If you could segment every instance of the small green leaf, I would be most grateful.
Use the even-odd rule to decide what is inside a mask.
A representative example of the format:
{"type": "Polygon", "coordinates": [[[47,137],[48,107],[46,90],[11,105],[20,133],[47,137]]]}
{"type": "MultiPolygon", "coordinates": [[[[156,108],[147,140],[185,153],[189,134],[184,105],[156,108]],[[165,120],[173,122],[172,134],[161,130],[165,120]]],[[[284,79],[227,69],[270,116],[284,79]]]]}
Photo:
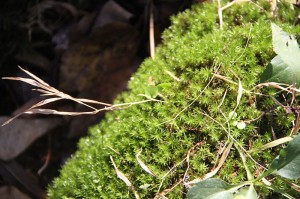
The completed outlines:
{"type": "Polygon", "coordinates": [[[201,181],[194,186],[188,191],[187,196],[188,199],[221,199],[219,198],[226,199],[233,199],[233,195],[230,190],[233,187],[227,183],[226,182],[219,179],[215,179],[213,178],[211,179],[206,179],[208,180],[201,181]]]}
{"type": "Polygon", "coordinates": [[[148,85],[145,91],[145,93],[146,97],[151,98],[156,98],[158,94],[158,88],[156,86],[152,85],[148,85]]]}
{"type": "Polygon", "coordinates": [[[274,51],[279,55],[275,57],[267,67],[261,77],[261,82],[270,81],[275,81],[273,82],[292,84],[297,83],[297,85],[300,85],[300,52],[298,44],[294,36],[284,32],[281,28],[276,25],[272,23],[271,25],[272,29],[272,36],[274,51]]]}
{"type": "Polygon", "coordinates": [[[275,158],[271,164],[270,169],[273,173],[289,179],[296,179],[300,178],[300,135],[298,135],[291,141],[290,141],[286,148],[282,149],[279,156],[275,158]]]}
{"type": "Polygon", "coordinates": [[[160,91],[171,88],[172,86],[172,84],[170,83],[160,83],[162,84],[158,84],[157,87],[159,91],[160,91]]]}
{"type": "Polygon", "coordinates": [[[253,185],[252,183],[249,187],[245,187],[239,190],[239,191],[236,195],[235,193],[234,199],[258,199],[258,197],[253,185]]]}

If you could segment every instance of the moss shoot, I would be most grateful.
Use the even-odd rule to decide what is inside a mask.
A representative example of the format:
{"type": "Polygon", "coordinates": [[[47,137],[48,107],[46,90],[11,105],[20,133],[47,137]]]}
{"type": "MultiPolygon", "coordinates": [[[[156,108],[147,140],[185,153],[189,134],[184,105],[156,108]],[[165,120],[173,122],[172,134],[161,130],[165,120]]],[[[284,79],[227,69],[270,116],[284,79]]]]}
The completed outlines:
{"type": "MultiPolygon", "coordinates": [[[[227,141],[229,133],[239,144],[246,150],[263,145],[273,139],[271,126],[275,128],[277,139],[289,134],[294,116],[276,105],[270,96],[276,96],[275,90],[257,88],[260,76],[267,65],[275,55],[273,50],[270,24],[272,20],[287,32],[294,33],[300,30],[292,24],[297,13],[289,4],[279,5],[279,12],[276,20],[271,16],[268,3],[253,2],[234,5],[223,12],[224,24],[223,31],[219,27],[216,3],[197,4],[190,9],[172,18],[172,26],[163,33],[164,42],[156,51],[156,59],[146,59],[129,83],[129,90],[120,95],[114,103],[125,103],[145,100],[145,96],[156,98],[156,100],[107,113],[106,118],[99,124],[90,129],[90,135],[80,141],[78,151],[63,167],[60,175],[48,189],[49,198],[135,198],[134,194],[116,174],[110,155],[114,160],[117,168],[127,176],[140,198],[151,198],[163,196],[174,199],[185,198],[187,189],[184,183],[200,177],[211,171],[218,163],[218,152],[227,141]],[[135,156],[141,151],[139,159],[157,175],[153,177],[143,169],[135,156]],[[237,107],[238,85],[239,80],[245,90],[237,107]],[[246,128],[238,129],[235,122],[246,122],[246,128]],[[236,109],[236,118],[228,120],[230,113],[236,109]],[[260,117],[267,110],[266,116],[260,117]]],[[[238,151],[234,146],[216,177],[231,183],[238,183],[248,179],[238,151]]],[[[262,153],[251,153],[252,157],[260,164],[267,167],[279,151],[273,148],[262,153]]],[[[261,173],[261,167],[250,160],[246,160],[252,173],[261,173]]],[[[263,199],[271,192],[261,189],[260,194],[263,199]]]]}

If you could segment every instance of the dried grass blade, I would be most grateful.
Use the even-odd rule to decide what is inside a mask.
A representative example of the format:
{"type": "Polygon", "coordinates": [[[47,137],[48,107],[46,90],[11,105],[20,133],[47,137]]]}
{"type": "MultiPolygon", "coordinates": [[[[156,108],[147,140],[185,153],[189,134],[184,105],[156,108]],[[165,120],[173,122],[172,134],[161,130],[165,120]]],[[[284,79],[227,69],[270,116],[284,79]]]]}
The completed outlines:
{"type": "Polygon", "coordinates": [[[40,83],[39,83],[36,81],[28,78],[14,77],[3,77],[2,79],[12,80],[17,81],[21,81],[37,87],[40,87],[40,83]]]}
{"type": "Polygon", "coordinates": [[[50,87],[39,82],[29,78],[13,77],[3,77],[2,79],[12,80],[17,81],[21,81],[31,85],[37,87],[41,88],[45,90],[51,90],[51,87],[50,87]]]}
{"type": "Polygon", "coordinates": [[[125,181],[125,183],[128,187],[132,187],[132,184],[129,180],[117,167],[111,155],[110,158],[111,160],[117,175],[124,183],[125,181]]]}
{"type": "Polygon", "coordinates": [[[257,85],[257,87],[265,86],[268,87],[272,87],[282,90],[287,91],[289,91],[285,88],[281,86],[290,86],[286,84],[284,84],[273,82],[268,82],[266,83],[262,83],[257,85]]]}
{"type": "Polygon", "coordinates": [[[35,89],[32,89],[42,93],[41,96],[51,96],[52,98],[41,101],[31,107],[22,113],[19,114],[10,119],[1,126],[3,126],[7,124],[24,113],[29,114],[37,114],[35,113],[44,114],[67,115],[74,116],[81,115],[96,114],[101,111],[109,110],[113,110],[119,108],[127,107],[151,101],[160,101],[154,99],[128,103],[112,105],[113,104],[103,103],[98,101],[86,99],[79,99],[75,98],[56,89],[50,86],[41,79],[19,66],[19,68],[33,79],[28,78],[14,77],[4,77],[1,79],[15,80],[24,82],[39,88],[35,89]],[[80,112],[73,112],[55,111],[57,110],[38,108],[44,105],[58,100],[63,100],[61,99],[71,100],[90,108],[94,111],[80,112]],[[95,107],[91,106],[87,103],[104,105],[105,107],[101,109],[96,109],[95,107]]]}
{"type": "Polygon", "coordinates": [[[54,94],[62,98],[71,100],[76,102],[82,105],[92,109],[94,110],[98,110],[96,108],[89,105],[83,102],[79,99],[73,97],[69,95],[59,91],[54,94]]]}
{"type": "Polygon", "coordinates": [[[8,120],[1,125],[4,126],[8,124],[12,121],[20,116],[25,113],[31,114],[27,112],[29,112],[36,109],[33,108],[35,108],[49,103],[59,100],[61,100],[61,98],[53,98],[49,99],[43,100],[32,106],[25,111],[18,114],[8,120]]]}
{"type": "Polygon", "coordinates": [[[204,176],[204,179],[210,178],[216,174],[223,165],[226,159],[229,154],[230,151],[232,147],[233,142],[231,142],[226,148],[223,153],[219,161],[218,165],[213,171],[209,173],[204,176]]]}
{"type": "Polygon", "coordinates": [[[232,147],[233,142],[231,142],[226,148],[223,153],[219,161],[218,165],[213,171],[208,173],[203,176],[205,177],[195,179],[189,182],[185,183],[186,185],[195,184],[203,180],[210,178],[216,174],[222,166],[224,163],[232,147]]]}
{"type": "Polygon", "coordinates": [[[20,113],[16,115],[5,122],[0,126],[4,126],[8,124],[15,119],[22,115],[24,113],[20,113]]]}
{"type": "Polygon", "coordinates": [[[60,115],[67,115],[72,116],[85,115],[89,115],[96,114],[102,110],[103,110],[103,109],[87,112],[70,112],[58,111],[50,109],[33,109],[26,111],[23,113],[30,114],[44,114],[49,115],[47,114],[60,115]]]}
{"type": "Polygon", "coordinates": [[[144,171],[145,171],[153,176],[157,177],[157,175],[147,166],[146,165],[142,160],[141,161],[139,157],[142,151],[142,149],[137,153],[136,157],[138,162],[144,171]]]}
{"type": "Polygon", "coordinates": [[[46,104],[48,104],[55,101],[62,100],[62,98],[49,98],[51,99],[46,99],[39,102],[34,105],[28,109],[28,110],[38,107],[42,106],[46,104]]]}
{"type": "Polygon", "coordinates": [[[98,110],[96,108],[85,103],[80,100],[79,100],[75,98],[71,97],[71,101],[72,100],[80,104],[90,108],[94,110],[98,110]]]}
{"type": "Polygon", "coordinates": [[[114,167],[115,170],[118,177],[119,178],[133,191],[136,198],[138,199],[139,197],[132,184],[129,180],[117,167],[111,155],[110,158],[114,167]]]}
{"type": "MultiPolygon", "coordinates": [[[[42,93],[45,93],[41,96],[49,96],[53,95],[54,96],[58,96],[63,99],[66,99],[74,101],[85,106],[90,108],[94,110],[98,110],[97,109],[83,102],[87,102],[92,103],[92,102],[96,103],[101,104],[103,103],[92,100],[84,99],[80,99],[74,98],[73,97],[69,95],[59,91],[51,87],[48,89],[44,89],[46,90],[40,89],[34,89],[42,93]]],[[[104,103],[103,104],[103,105],[109,105],[104,103]]]]}
{"type": "Polygon", "coordinates": [[[81,98],[79,98],[77,99],[83,102],[95,104],[98,104],[108,106],[112,106],[112,104],[105,103],[93,100],[81,98]]]}
{"type": "Polygon", "coordinates": [[[164,72],[168,74],[170,77],[179,82],[183,81],[182,80],[174,75],[173,73],[167,70],[164,70],[164,72]]]}
{"type": "Polygon", "coordinates": [[[21,70],[27,74],[38,82],[46,86],[50,87],[48,84],[41,79],[36,76],[28,71],[24,69],[20,66],[18,66],[21,70]]]}
{"type": "Polygon", "coordinates": [[[57,95],[51,91],[46,90],[42,89],[33,89],[31,90],[37,91],[41,93],[45,93],[40,96],[52,96],[50,95],[54,96],[57,95]]]}
{"type": "Polygon", "coordinates": [[[59,91],[52,87],[41,79],[36,76],[28,71],[19,66],[18,66],[21,70],[37,81],[39,84],[38,88],[39,87],[42,88],[42,89],[50,91],[55,93],[58,92],[59,92],[59,91]]]}
{"type": "Polygon", "coordinates": [[[291,141],[293,138],[289,136],[285,137],[284,137],[273,141],[259,147],[249,150],[248,153],[250,153],[259,151],[263,152],[261,151],[274,147],[287,142],[291,141]]]}
{"type": "Polygon", "coordinates": [[[214,73],[213,72],[213,76],[219,79],[223,80],[232,84],[237,85],[237,83],[224,76],[214,73]]]}
{"type": "Polygon", "coordinates": [[[291,188],[299,193],[300,193],[300,186],[292,182],[290,182],[286,180],[285,179],[285,183],[289,184],[291,188]]]}

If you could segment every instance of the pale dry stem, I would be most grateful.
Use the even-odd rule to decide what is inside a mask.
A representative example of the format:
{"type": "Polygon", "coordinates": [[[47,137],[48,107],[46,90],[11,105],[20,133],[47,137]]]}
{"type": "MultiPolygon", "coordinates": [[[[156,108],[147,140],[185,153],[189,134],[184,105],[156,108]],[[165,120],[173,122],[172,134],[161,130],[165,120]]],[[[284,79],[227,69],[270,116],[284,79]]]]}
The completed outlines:
{"type": "Polygon", "coordinates": [[[32,78],[10,77],[3,77],[2,79],[21,81],[31,85],[38,88],[36,89],[32,89],[41,93],[41,96],[50,97],[37,103],[32,106],[23,112],[20,113],[11,118],[7,121],[2,124],[2,126],[6,125],[15,119],[23,114],[42,114],[65,115],[71,116],[86,115],[90,115],[95,114],[104,111],[127,108],[131,106],[148,102],[153,101],[162,101],[154,99],[150,99],[134,102],[118,104],[114,105],[93,100],[81,98],[75,98],[56,89],[52,87],[42,80],[33,74],[19,66],[21,70],[32,78]],[[41,108],[43,106],[59,100],[70,100],[80,104],[89,108],[92,111],[79,112],[75,112],[57,111],[57,110],[41,108]],[[101,105],[105,107],[100,108],[96,108],[89,104],[97,105],[101,105]]]}

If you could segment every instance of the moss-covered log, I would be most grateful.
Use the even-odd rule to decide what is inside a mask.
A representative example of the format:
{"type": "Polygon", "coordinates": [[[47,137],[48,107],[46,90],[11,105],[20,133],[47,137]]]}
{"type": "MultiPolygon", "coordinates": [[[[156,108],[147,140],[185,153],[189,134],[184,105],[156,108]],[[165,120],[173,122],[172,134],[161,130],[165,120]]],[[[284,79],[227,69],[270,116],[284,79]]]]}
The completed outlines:
{"type": "MultiPolygon", "coordinates": [[[[297,13],[290,4],[279,5],[279,12],[276,20],[271,16],[268,3],[250,2],[234,5],[223,12],[224,24],[223,31],[219,27],[219,21],[216,3],[197,4],[192,8],[172,18],[172,27],[165,31],[163,36],[164,42],[157,50],[155,59],[146,59],[129,83],[129,91],[120,95],[115,103],[133,102],[145,99],[145,95],[159,100],[131,106],[125,109],[110,112],[100,124],[91,128],[89,136],[80,141],[78,151],[63,168],[60,175],[49,188],[49,198],[134,198],[134,194],[116,174],[110,155],[114,160],[117,168],[125,174],[141,198],[153,198],[161,194],[173,199],[185,197],[187,188],[183,183],[205,175],[212,170],[217,163],[218,152],[226,142],[229,134],[242,146],[247,150],[272,141],[271,124],[276,130],[278,138],[289,134],[294,115],[288,113],[277,105],[268,95],[274,95],[274,90],[257,88],[261,74],[275,54],[272,48],[272,40],[270,22],[274,21],[286,31],[292,33],[299,32],[300,28],[292,25],[297,13]],[[228,121],[229,115],[236,108],[236,122],[244,121],[247,126],[243,129],[236,128],[234,122],[228,121]],[[142,150],[139,158],[158,176],[152,176],[143,169],[135,156],[142,150]],[[241,100],[237,107],[238,85],[239,79],[244,90],[241,100]],[[270,111],[264,117],[260,117],[263,111],[270,111]],[[262,92],[266,95],[257,95],[262,92]]],[[[238,152],[233,147],[223,167],[215,176],[230,183],[237,183],[246,179],[246,173],[238,152]]],[[[256,154],[251,154],[256,161],[265,166],[276,156],[278,150],[271,150],[256,154]]],[[[258,175],[262,168],[249,159],[250,170],[258,175]]],[[[271,194],[267,191],[259,190],[262,197],[271,194]]]]}

